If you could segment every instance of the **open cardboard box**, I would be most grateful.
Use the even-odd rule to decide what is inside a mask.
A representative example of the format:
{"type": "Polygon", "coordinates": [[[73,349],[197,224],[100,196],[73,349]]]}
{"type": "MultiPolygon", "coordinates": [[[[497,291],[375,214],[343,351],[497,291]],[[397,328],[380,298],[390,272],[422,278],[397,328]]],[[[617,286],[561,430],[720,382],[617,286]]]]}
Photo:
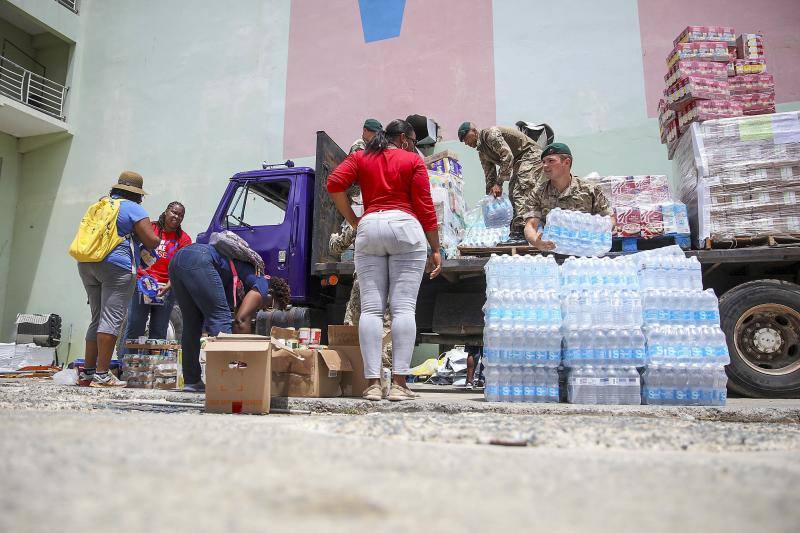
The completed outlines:
{"type": "MultiPolygon", "coordinates": [[[[328,330],[328,336],[329,348],[337,352],[343,359],[347,359],[354,371],[343,374],[341,384],[342,396],[349,397],[361,397],[367,386],[367,381],[364,377],[364,365],[359,343],[358,326],[340,325],[329,325],[328,330]]],[[[387,333],[383,339],[383,348],[391,341],[391,333],[387,333]]]]}
{"type": "Polygon", "coordinates": [[[205,346],[206,362],[206,411],[213,413],[233,413],[268,414],[270,409],[271,365],[269,338],[255,335],[221,335],[215,338],[209,338],[205,346]]]}
{"type": "Polygon", "coordinates": [[[353,374],[353,368],[348,358],[343,357],[334,349],[293,349],[286,346],[281,340],[296,340],[299,333],[295,330],[273,327],[271,331],[270,349],[272,370],[271,385],[272,396],[297,397],[336,397],[342,395],[341,383],[343,376],[353,374]]]}

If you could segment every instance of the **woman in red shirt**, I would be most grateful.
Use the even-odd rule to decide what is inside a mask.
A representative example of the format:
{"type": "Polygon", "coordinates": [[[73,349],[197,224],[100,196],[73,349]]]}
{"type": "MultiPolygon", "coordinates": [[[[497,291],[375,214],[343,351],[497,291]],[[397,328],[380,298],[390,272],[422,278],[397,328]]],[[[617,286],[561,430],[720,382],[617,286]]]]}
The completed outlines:
{"type": "Polygon", "coordinates": [[[360,285],[362,306],[359,328],[359,337],[368,387],[363,393],[364,398],[376,401],[382,398],[380,383],[383,325],[383,314],[388,302],[392,318],[391,327],[393,347],[393,381],[387,398],[395,402],[416,397],[407,387],[406,382],[417,333],[415,316],[417,295],[426,264],[427,249],[426,242],[430,246],[431,278],[436,277],[442,268],[436,216],[431,197],[427,169],[415,150],[416,136],[412,127],[404,120],[394,120],[371,140],[364,151],[355,152],[342,162],[328,178],[327,188],[337,208],[351,226],[357,230],[355,245],[355,266],[360,285]],[[359,219],[352,210],[346,192],[353,183],[358,183],[362,191],[364,215],[359,219]]]}
{"type": "Polygon", "coordinates": [[[158,258],[154,264],[145,270],[139,269],[137,273],[137,281],[146,275],[153,277],[159,284],[158,296],[163,299],[163,305],[149,304],[144,302],[142,295],[137,286],[129,305],[126,330],[123,339],[134,339],[144,335],[147,328],[149,338],[156,339],[162,339],[166,338],[170,317],[175,301],[174,293],[170,289],[168,266],[172,258],[178,250],[187,246],[192,243],[191,237],[183,231],[181,226],[185,213],[185,208],[180,202],[172,201],[156,222],[152,223],[153,231],[161,240],[156,252],[158,258]]]}

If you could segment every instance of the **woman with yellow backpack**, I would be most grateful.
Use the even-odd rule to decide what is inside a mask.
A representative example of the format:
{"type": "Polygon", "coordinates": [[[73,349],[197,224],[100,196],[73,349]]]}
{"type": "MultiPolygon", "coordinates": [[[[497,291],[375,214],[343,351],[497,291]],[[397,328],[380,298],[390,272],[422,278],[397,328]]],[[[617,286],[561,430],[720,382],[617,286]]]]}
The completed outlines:
{"type": "Polygon", "coordinates": [[[79,376],[79,385],[97,387],[124,387],[126,383],[118,379],[108,370],[121,325],[125,317],[136,279],[136,271],[141,259],[142,246],[148,250],[155,250],[161,241],[153,230],[148,214],[140,205],[145,194],[142,175],[125,170],[111,189],[110,194],[91,206],[83,217],[77,234],[70,247],[69,253],[78,261],[78,270],[86,292],[91,312],[91,321],[86,334],[85,365],[79,376]]]}

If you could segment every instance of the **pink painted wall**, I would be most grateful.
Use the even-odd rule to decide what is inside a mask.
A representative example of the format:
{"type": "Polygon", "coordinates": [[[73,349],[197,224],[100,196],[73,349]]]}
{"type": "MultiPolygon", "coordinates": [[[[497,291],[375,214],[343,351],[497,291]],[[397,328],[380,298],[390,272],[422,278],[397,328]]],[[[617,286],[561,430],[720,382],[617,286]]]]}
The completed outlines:
{"type": "Polygon", "coordinates": [[[407,0],[400,37],[365,44],[357,0],[293,1],[291,7],[284,134],[284,157],[298,157],[314,155],[316,130],[324,129],[344,147],[360,136],[364,118],[374,117],[386,124],[393,119],[417,113],[434,117],[443,129],[446,138],[454,139],[459,124],[466,119],[482,124],[494,124],[496,111],[491,0],[438,0],[434,1],[407,0]]]}
{"type": "Polygon", "coordinates": [[[673,46],[672,41],[687,25],[710,25],[733,26],[737,33],[762,33],[764,37],[768,70],[775,78],[777,103],[795,102],[800,101],[800,0],[757,0],[753,1],[733,0],[638,0],[638,5],[644,69],[647,111],[650,117],[657,116],[656,106],[664,88],[663,76],[666,72],[665,58],[673,46]]]}

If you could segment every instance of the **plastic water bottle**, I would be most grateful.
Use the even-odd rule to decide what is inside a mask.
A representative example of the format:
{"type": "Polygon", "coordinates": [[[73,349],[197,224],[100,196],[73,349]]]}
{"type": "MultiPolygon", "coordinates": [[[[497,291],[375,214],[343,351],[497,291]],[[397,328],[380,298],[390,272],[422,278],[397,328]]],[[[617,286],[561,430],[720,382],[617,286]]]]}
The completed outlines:
{"type": "Polygon", "coordinates": [[[499,367],[499,401],[504,402],[510,402],[512,398],[512,388],[510,367],[504,365],[499,367]]]}
{"type": "Polygon", "coordinates": [[[524,376],[521,365],[512,365],[510,368],[511,380],[511,402],[520,403],[524,401],[524,376]]]}
{"type": "Polygon", "coordinates": [[[486,382],[484,390],[484,394],[486,402],[496,402],[500,401],[499,378],[499,367],[492,365],[488,365],[485,369],[484,373],[486,382]]]}
{"type": "Polygon", "coordinates": [[[548,390],[546,369],[542,366],[537,366],[535,369],[535,401],[538,403],[543,403],[547,401],[548,394],[547,390],[548,390]]]}
{"type": "Polygon", "coordinates": [[[524,402],[535,402],[536,398],[535,387],[536,386],[535,379],[535,374],[533,366],[524,366],[523,390],[524,402]]]}
{"type": "Polygon", "coordinates": [[[547,374],[547,402],[552,403],[558,403],[560,398],[559,381],[558,370],[555,368],[549,368],[547,374]]]}

